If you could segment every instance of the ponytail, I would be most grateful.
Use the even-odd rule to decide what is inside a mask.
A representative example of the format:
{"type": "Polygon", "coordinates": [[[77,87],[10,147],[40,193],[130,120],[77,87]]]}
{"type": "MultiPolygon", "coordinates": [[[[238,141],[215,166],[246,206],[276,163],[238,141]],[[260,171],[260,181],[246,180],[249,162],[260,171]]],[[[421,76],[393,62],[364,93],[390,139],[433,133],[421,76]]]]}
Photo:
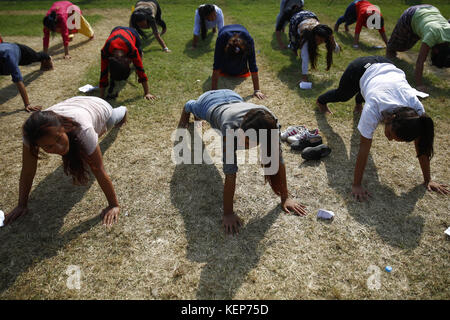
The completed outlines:
{"type": "Polygon", "coordinates": [[[433,142],[434,144],[434,122],[429,116],[424,113],[422,116],[418,116],[417,112],[413,109],[408,107],[401,107],[393,110],[392,129],[397,137],[404,141],[409,142],[417,140],[418,152],[417,157],[425,155],[431,160],[434,153],[433,142]]]}
{"type": "Polygon", "coordinates": [[[416,156],[426,155],[430,161],[434,154],[433,141],[434,143],[434,125],[433,121],[429,116],[424,114],[419,118],[421,125],[421,135],[418,142],[418,148],[419,154],[416,156]]]}
{"type": "Polygon", "coordinates": [[[207,34],[206,21],[206,17],[210,15],[211,13],[215,11],[215,9],[214,5],[210,4],[206,4],[198,7],[198,13],[200,17],[201,37],[203,41],[205,39],[207,34]]]}
{"type": "Polygon", "coordinates": [[[57,13],[54,9],[50,14],[45,17],[44,16],[43,23],[45,27],[46,27],[53,32],[55,31],[58,21],[57,13]]]}

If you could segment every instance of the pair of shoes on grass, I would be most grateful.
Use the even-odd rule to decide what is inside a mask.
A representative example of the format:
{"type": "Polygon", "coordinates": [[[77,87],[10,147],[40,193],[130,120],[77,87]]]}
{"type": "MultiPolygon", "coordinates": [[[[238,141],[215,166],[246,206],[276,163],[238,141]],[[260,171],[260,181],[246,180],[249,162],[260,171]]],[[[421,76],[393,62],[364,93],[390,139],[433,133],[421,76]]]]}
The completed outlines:
{"type": "Polygon", "coordinates": [[[281,141],[287,141],[290,145],[292,150],[301,151],[302,158],[306,160],[317,160],[330,154],[331,150],[329,147],[323,144],[322,137],[319,135],[318,130],[319,129],[309,130],[304,126],[289,126],[285,131],[281,133],[281,141]]]}

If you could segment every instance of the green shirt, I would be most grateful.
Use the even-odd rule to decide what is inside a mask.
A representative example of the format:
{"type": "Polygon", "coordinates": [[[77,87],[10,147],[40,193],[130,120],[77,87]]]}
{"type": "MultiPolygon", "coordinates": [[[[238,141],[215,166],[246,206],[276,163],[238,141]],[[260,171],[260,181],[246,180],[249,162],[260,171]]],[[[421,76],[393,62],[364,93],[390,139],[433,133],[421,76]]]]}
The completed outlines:
{"type": "Polygon", "coordinates": [[[450,23],[443,17],[438,9],[432,6],[418,9],[413,15],[411,23],[412,29],[422,40],[422,42],[426,43],[430,48],[438,44],[446,42],[450,42],[450,23]]]}

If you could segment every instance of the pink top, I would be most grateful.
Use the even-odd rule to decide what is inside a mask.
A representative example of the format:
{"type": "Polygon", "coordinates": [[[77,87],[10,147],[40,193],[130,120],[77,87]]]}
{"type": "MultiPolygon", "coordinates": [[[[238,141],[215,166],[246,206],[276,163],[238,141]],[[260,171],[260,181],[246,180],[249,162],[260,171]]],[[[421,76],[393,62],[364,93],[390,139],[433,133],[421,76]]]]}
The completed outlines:
{"type": "MultiPolygon", "coordinates": [[[[56,11],[58,20],[57,27],[61,28],[61,33],[63,40],[64,46],[68,46],[69,42],[69,33],[75,33],[76,29],[71,28],[70,31],[67,22],[69,15],[73,15],[74,11],[78,12],[81,16],[82,13],[79,7],[75,5],[68,1],[56,1],[52,6],[47,13],[46,16],[50,15],[52,11],[56,11]]],[[[49,44],[49,40],[50,30],[44,27],[44,31],[43,46],[48,48],[49,44]]]]}

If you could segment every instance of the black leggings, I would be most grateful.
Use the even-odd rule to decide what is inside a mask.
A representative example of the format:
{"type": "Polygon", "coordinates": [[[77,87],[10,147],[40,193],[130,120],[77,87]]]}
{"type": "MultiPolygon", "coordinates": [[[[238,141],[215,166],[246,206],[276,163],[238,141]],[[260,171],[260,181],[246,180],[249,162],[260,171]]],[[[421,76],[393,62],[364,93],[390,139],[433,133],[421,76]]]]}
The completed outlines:
{"type": "Polygon", "coordinates": [[[49,55],[43,52],[37,52],[35,51],[31,48],[25,45],[19,44],[15,43],[19,48],[21,52],[21,58],[19,62],[19,65],[28,65],[35,62],[41,62],[42,60],[46,60],[51,59],[49,55]]]}
{"type": "Polygon", "coordinates": [[[361,57],[356,59],[350,63],[344,72],[340,80],[338,88],[330,90],[318,97],[318,103],[325,104],[332,102],[344,102],[349,100],[356,95],[355,100],[357,105],[365,102],[361,94],[359,81],[368,67],[375,63],[393,63],[386,58],[379,56],[368,56],[366,57],[361,57]]]}

